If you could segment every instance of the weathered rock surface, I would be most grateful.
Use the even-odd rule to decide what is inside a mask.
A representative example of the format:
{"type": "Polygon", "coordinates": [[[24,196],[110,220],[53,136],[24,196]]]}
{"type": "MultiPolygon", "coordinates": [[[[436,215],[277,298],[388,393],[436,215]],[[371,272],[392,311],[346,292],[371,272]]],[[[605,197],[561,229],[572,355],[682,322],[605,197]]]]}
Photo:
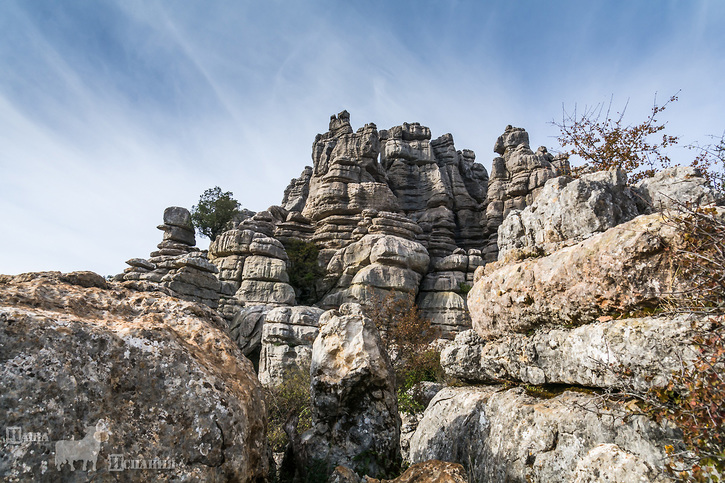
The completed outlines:
{"type": "Polygon", "coordinates": [[[705,325],[706,319],[681,314],[671,317],[645,317],[597,322],[573,329],[558,328],[537,330],[534,335],[510,334],[487,343],[472,330],[462,332],[441,352],[441,364],[448,375],[470,382],[497,383],[505,381],[518,381],[529,384],[561,384],[614,389],[619,388],[645,391],[653,387],[665,387],[670,380],[672,374],[691,364],[698,352],[692,345],[692,324],[705,325]]]}
{"type": "MultiPolygon", "coordinates": [[[[396,478],[391,480],[381,480],[385,483],[467,483],[468,481],[465,470],[462,465],[438,460],[431,460],[425,462],[417,463],[408,468],[403,474],[396,478]]],[[[379,483],[382,481],[372,478],[367,478],[366,483],[379,483]]]]}
{"type": "Polygon", "coordinates": [[[301,174],[299,178],[293,178],[287,188],[284,190],[283,199],[281,206],[288,211],[301,212],[305,205],[309,194],[309,186],[313,173],[313,168],[309,166],[306,166],[301,174]]]}
{"type": "Polygon", "coordinates": [[[303,216],[300,211],[290,211],[287,215],[284,221],[276,223],[275,228],[274,237],[287,246],[288,242],[292,240],[300,240],[309,241],[314,233],[315,229],[311,221],[303,216]]]}
{"type": "Polygon", "coordinates": [[[442,337],[452,339],[458,332],[471,328],[471,321],[467,307],[466,296],[467,292],[473,285],[473,276],[476,268],[484,263],[479,249],[470,249],[468,254],[462,249],[456,249],[451,255],[433,260],[428,272],[422,280],[417,303],[423,317],[431,321],[431,324],[439,330],[442,337]]]}
{"type": "Polygon", "coordinates": [[[8,448],[0,461],[0,478],[4,481],[60,481],[115,480],[115,475],[146,479],[260,481],[267,476],[268,464],[265,434],[265,409],[260,385],[250,364],[225,333],[225,323],[207,307],[164,295],[169,290],[157,285],[158,291],[136,291],[125,287],[153,284],[136,281],[107,284],[100,276],[88,273],[62,274],[56,272],[0,277],[0,346],[2,350],[0,407],[5,427],[20,427],[23,433],[46,435],[37,442],[30,440],[8,448]],[[150,465],[155,458],[168,465],[169,469],[126,470],[122,473],[111,473],[111,455],[121,454],[129,465],[150,465]],[[58,462],[56,441],[75,440],[65,446],[58,462]],[[87,446],[77,450],[82,439],[87,446]]]}
{"type": "Polygon", "coordinates": [[[671,480],[641,458],[631,453],[624,451],[615,444],[610,443],[597,446],[588,452],[586,456],[579,461],[573,475],[572,483],[594,483],[604,481],[614,483],[663,483],[671,480]]]}
{"type": "Polygon", "coordinates": [[[328,133],[318,135],[313,146],[313,168],[307,169],[287,187],[282,205],[291,212],[301,211],[297,220],[288,220],[277,228],[280,237],[310,239],[322,249],[321,260],[327,263],[333,254],[327,251],[343,248],[369,234],[387,234],[418,241],[435,257],[446,257],[458,248],[481,250],[485,244],[482,239],[488,175],[484,167],[475,162],[475,154],[469,150],[456,150],[450,133],[432,141],[430,129],[417,123],[402,125],[378,132],[374,124],[369,124],[353,133],[348,112],[344,111],[331,119],[328,133]]]}
{"type": "Polygon", "coordinates": [[[411,442],[411,458],[413,462],[437,459],[460,463],[465,467],[472,482],[571,482],[578,464],[584,469],[592,467],[592,450],[604,444],[615,444],[624,452],[631,454],[655,473],[661,471],[665,455],[664,445],[676,441],[675,432],[651,422],[643,416],[631,416],[623,421],[597,405],[598,397],[581,393],[565,392],[551,399],[542,399],[529,396],[520,388],[505,390],[500,386],[447,388],[439,392],[429,406],[411,442]]]}
{"type": "Polygon", "coordinates": [[[529,146],[529,135],[523,128],[516,128],[509,125],[495,143],[494,151],[501,156],[493,159],[488,188],[485,220],[481,221],[485,225],[484,236],[489,239],[484,249],[484,258],[488,261],[496,261],[498,252],[497,242],[499,226],[512,210],[522,210],[534,201],[548,179],[554,178],[567,171],[567,161],[553,157],[542,145],[534,153],[529,146]]]}
{"type": "Polygon", "coordinates": [[[488,174],[483,166],[475,162],[475,154],[469,150],[457,151],[450,133],[432,141],[430,129],[417,123],[405,124],[380,132],[381,154],[381,163],[386,172],[388,184],[397,198],[401,209],[421,226],[423,232],[418,238],[433,256],[446,256],[458,247],[480,249],[483,232],[481,222],[488,181],[488,174]]]}
{"type": "Polygon", "coordinates": [[[229,333],[231,337],[237,344],[242,351],[244,355],[253,360],[258,360],[261,349],[261,344],[262,332],[266,316],[274,307],[270,305],[249,305],[241,307],[234,319],[229,324],[229,333]]]}
{"type": "Polygon", "coordinates": [[[367,124],[354,133],[350,125],[349,113],[345,111],[331,118],[329,131],[316,137],[313,147],[313,172],[309,182],[309,194],[302,212],[302,215],[316,223],[315,233],[312,238],[320,247],[337,249],[348,245],[352,239],[352,233],[360,219],[360,215],[364,209],[372,209],[397,212],[399,208],[397,200],[385,181],[385,173],[381,168],[377,160],[380,149],[378,132],[375,124],[367,124]]]}
{"type": "Polygon", "coordinates": [[[672,254],[666,248],[674,243],[676,235],[673,226],[667,224],[659,214],[640,216],[630,221],[593,236],[578,244],[563,248],[548,256],[509,264],[495,263],[478,270],[484,272],[469,294],[468,301],[474,328],[484,339],[499,337],[512,332],[523,333],[542,325],[579,325],[593,322],[601,316],[619,312],[624,313],[656,305],[663,295],[674,289],[672,254]]]}
{"type": "Polygon", "coordinates": [[[519,250],[526,254],[552,253],[566,244],[570,245],[632,219],[638,215],[637,198],[626,184],[627,180],[624,170],[613,170],[584,175],[578,179],[562,176],[548,180],[535,200],[523,210],[512,210],[500,227],[498,233],[499,260],[503,260],[512,250],[519,250]]]}
{"type": "MultiPolygon", "coordinates": [[[[295,293],[289,282],[287,267],[288,256],[281,242],[266,234],[274,231],[273,217],[271,212],[261,212],[239,225],[245,229],[230,230],[221,234],[209,247],[209,258],[218,269],[223,296],[221,297],[219,310],[227,320],[233,321],[245,305],[253,306],[268,305],[275,306],[295,304],[295,293]]],[[[231,323],[230,328],[240,326],[241,319],[231,323]]]]}
{"type": "Polygon", "coordinates": [[[288,371],[309,366],[312,354],[312,347],[318,333],[318,323],[323,310],[316,307],[297,306],[274,308],[266,315],[261,335],[261,351],[259,371],[259,381],[266,386],[283,384],[288,371]]]}
{"type": "Polygon", "coordinates": [[[392,235],[370,234],[364,236],[361,240],[337,251],[328,264],[326,282],[332,288],[319,304],[323,307],[337,307],[346,302],[372,303],[374,298],[382,299],[392,291],[403,292],[415,295],[423,275],[428,267],[429,258],[426,250],[420,243],[392,235]]]}
{"type": "Polygon", "coordinates": [[[122,274],[115,277],[118,281],[145,281],[158,283],[174,291],[179,297],[192,302],[199,302],[215,309],[219,307],[219,300],[222,295],[223,287],[216,275],[219,270],[207,260],[207,254],[194,247],[195,243],[194,231],[189,210],[179,207],[169,207],[164,212],[164,223],[157,227],[164,232],[164,240],[157,246],[159,250],[152,252],[149,260],[137,258],[130,259],[126,263],[131,266],[122,274]]]}
{"type": "Polygon", "coordinates": [[[338,465],[343,465],[374,477],[384,474],[393,468],[400,458],[399,448],[400,418],[398,414],[393,370],[374,323],[363,314],[361,305],[344,303],[339,310],[326,311],[319,320],[320,331],[313,345],[311,368],[313,413],[313,428],[302,435],[302,445],[306,461],[320,460],[326,462],[331,469],[338,465]]]}
{"type": "Polygon", "coordinates": [[[634,189],[646,205],[643,210],[647,209],[657,211],[680,208],[684,205],[692,205],[696,206],[709,204],[717,201],[717,197],[713,190],[708,186],[707,182],[700,171],[694,168],[685,166],[679,166],[660,171],[650,178],[646,178],[638,183],[634,189]]]}

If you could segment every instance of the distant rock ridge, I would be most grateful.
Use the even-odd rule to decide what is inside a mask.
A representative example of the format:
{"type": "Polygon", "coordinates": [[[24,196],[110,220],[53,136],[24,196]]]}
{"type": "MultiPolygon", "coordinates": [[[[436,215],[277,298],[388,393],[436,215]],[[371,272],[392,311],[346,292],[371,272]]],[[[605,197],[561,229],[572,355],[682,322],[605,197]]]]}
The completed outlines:
{"type": "Polygon", "coordinates": [[[294,240],[312,241],[320,251],[318,262],[327,274],[316,289],[321,296],[316,305],[326,309],[350,302],[365,304],[395,291],[415,296],[422,313],[448,338],[472,327],[466,299],[476,268],[498,258],[499,226],[511,210],[521,210],[532,203],[546,182],[567,167],[541,147],[534,154],[529,147],[527,132],[509,125],[493,147],[499,158],[495,158],[491,178],[471,150],[456,150],[451,133],[432,139],[430,128],[417,123],[406,123],[379,131],[372,122],[354,131],[347,110],[331,116],[327,132],[316,135],[312,148],[312,163],[285,189],[281,204],[256,213],[246,210],[233,221],[234,228],[218,236],[206,253],[197,249],[189,211],[173,206],[164,213],[164,240],[149,259],[136,258],[128,261],[129,267],[119,279],[157,282],[176,292],[180,297],[211,306],[230,322],[230,332],[246,355],[257,361],[262,347],[262,331],[267,314],[274,308],[296,306],[296,294],[289,282],[290,265],[285,246],[294,240]]]}
{"type": "MultiPolygon", "coordinates": [[[[280,210],[285,210],[285,219],[276,224],[275,236],[282,241],[297,239],[312,241],[321,249],[320,263],[328,272],[322,306],[330,308],[345,302],[365,303],[364,299],[373,293],[382,297],[381,291],[399,291],[416,294],[423,313],[449,338],[471,326],[464,294],[472,286],[475,268],[498,257],[498,228],[511,209],[522,209],[532,203],[547,181],[567,169],[566,163],[554,157],[542,146],[535,154],[529,147],[528,134],[523,129],[508,126],[493,148],[501,157],[495,159],[491,179],[483,166],[475,161],[475,153],[470,150],[456,150],[451,133],[432,139],[430,128],[417,123],[407,123],[378,131],[375,124],[370,123],[353,132],[348,111],[331,116],[328,132],[316,136],[312,150],[313,167],[308,166],[285,190],[280,210]],[[353,281],[352,272],[357,273],[362,259],[346,264],[354,250],[345,255],[342,251],[370,235],[388,235],[420,243],[431,261],[417,277],[391,277],[389,273],[374,280],[359,276],[353,281]]],[[[405,249],[410,256],[417,251],[405,249]]]]}

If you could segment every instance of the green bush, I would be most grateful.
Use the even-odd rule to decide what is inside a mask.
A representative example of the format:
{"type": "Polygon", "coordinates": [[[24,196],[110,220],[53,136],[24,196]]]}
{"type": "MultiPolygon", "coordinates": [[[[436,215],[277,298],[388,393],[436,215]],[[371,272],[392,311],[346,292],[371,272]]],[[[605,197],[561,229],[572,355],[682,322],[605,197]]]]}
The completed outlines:
{"type": "Polygon", "coordinates": [[[285,246],[290,262],[290,267],[289,271],[290,283],[295,290],[298,304],[303,305],[311,305],[317,302],[319,299],[317,288],[318,284],[325,275],[325,270],[320,266],[318,261],[319,255],[319,250],[314,243],[302,240],[293,239],[287,242],[285,246]]]}
{"type": "Polygon", "coordinates": [[[473,287],[465,282],[461,282],[458,287],[458,291],[461,295],[466,296],[470,291],[473,287]]]}
{"type": "Polygon", "coordinates": [[[233,197],[233,192],[223,192],[218,186],[207,190],[200,196],[199,204],[193,206],[191,212],[191,218],[199,234],[208,238],[214,242],[218,235],[230,228],[229,224],[239,212],[240,204],[233,197]]]}
{"type": "Polygon", "coordinates": [[[265,388],[264,392],[267,408],[267,416],[268,420],[267,431],[269,442],[274,452],[283,452],[289,443],[289,439],[284,429],[285,424],[294,417],[298,418],[297,431],[301,433],[311,428],[312,422],[312,410],[310,392],[310,386],[311,382],[309,364],[288,371],[283,378],[284,382],[280,386],[265,388]]]}

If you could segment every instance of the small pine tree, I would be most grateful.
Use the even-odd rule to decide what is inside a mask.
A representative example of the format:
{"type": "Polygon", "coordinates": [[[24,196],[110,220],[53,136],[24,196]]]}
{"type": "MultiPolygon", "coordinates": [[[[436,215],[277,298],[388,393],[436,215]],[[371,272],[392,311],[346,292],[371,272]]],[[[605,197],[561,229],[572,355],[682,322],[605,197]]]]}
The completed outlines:
{"type": "Polygon", "coordinates": [[[192,207],[191,216],[193,222],[199,234],[208,238],[212,241],[216,239],[218,235],[230,228],[228,226],[235,216],[240,213],[240,204],[233,197],[233,192],[223,192],[217,185],[216,187],[208,189],[200,196],[199,203],[192,207]]]}

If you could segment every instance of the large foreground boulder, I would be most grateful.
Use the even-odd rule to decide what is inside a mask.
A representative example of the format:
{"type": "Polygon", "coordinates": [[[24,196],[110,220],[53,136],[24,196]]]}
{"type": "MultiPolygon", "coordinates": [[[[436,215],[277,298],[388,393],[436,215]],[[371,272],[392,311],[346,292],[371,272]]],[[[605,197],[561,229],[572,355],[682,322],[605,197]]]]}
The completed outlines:
{"type": "Polygon", "coordinates": [[[611,474],[613,470],[607,466],[614,461],[635,469],[637,478],[628,481],[657,481],[666,460],[664,446],[671,443],[679,448],[675,432],[638,414],[623,418],[624,413],[619,404],[612,403],[606,408],[599,404],[601,400],[598,395],[567,391],[549,399],[530,396],[521,388],[506,389],[500,386],[447,388],[439,392],[431,402],[411,441],[411,459],[412,463],[435,459],[461,463],[467,470],[470,480],[482,483],[515,482],[570,482],[575,475],[582,481],[609,481],[585,479],[586,475],[611,474]]]}
{"type": "Polygon", "coordinates": [[[343,304],[339,310],[326,311],[319,319],[319,333],[313,345],[311,366],[313,417],[313,428],[302,435],[302,455],[297,456],[307,464],[325,467],[331,472],[335,466],[342,465],[373,477],[388,474],[400,460],[399,438],[401,421],[398,413],[393,370],[373,321],[364,315],[359,304],[343,304]]]}
{"type": "Polygon", "coordinates": [[[550,255],[507,264],[499,262],[477,270],[484,273],[467,296],[474,329],[485,339],[500,337],[509,333],[526,333],[537,327],[548,324],[556,326],[577,326],[592,322],[603,316],[625,313],[657,306],[663,296],[677,289],[672,247],[677,239],[676,227],[660,214],[640,215],[634,219],[591,237],[578,244],[563,248],[550,255]]]}
{"type": "MultiPolygon", "coordinates": [[[[90,272],[67,274],[51,273],[0,276],[0,385],[0,411],[4,425],[20,435],[20,442],[3,452],[0,462],[0,478],[4,481],[75,481],[127,479],[135,480],[220,481],[262,481],[268,474],[265,413],[261,387],[248,360],[224,332],[225,322],[206,306],[167,296],[168,290],[139,292],[126,288],[140,282],[109,284],[101,277],[90,272]]],[[[153,290],[151,283],[143,288],[153,290]]]]}

